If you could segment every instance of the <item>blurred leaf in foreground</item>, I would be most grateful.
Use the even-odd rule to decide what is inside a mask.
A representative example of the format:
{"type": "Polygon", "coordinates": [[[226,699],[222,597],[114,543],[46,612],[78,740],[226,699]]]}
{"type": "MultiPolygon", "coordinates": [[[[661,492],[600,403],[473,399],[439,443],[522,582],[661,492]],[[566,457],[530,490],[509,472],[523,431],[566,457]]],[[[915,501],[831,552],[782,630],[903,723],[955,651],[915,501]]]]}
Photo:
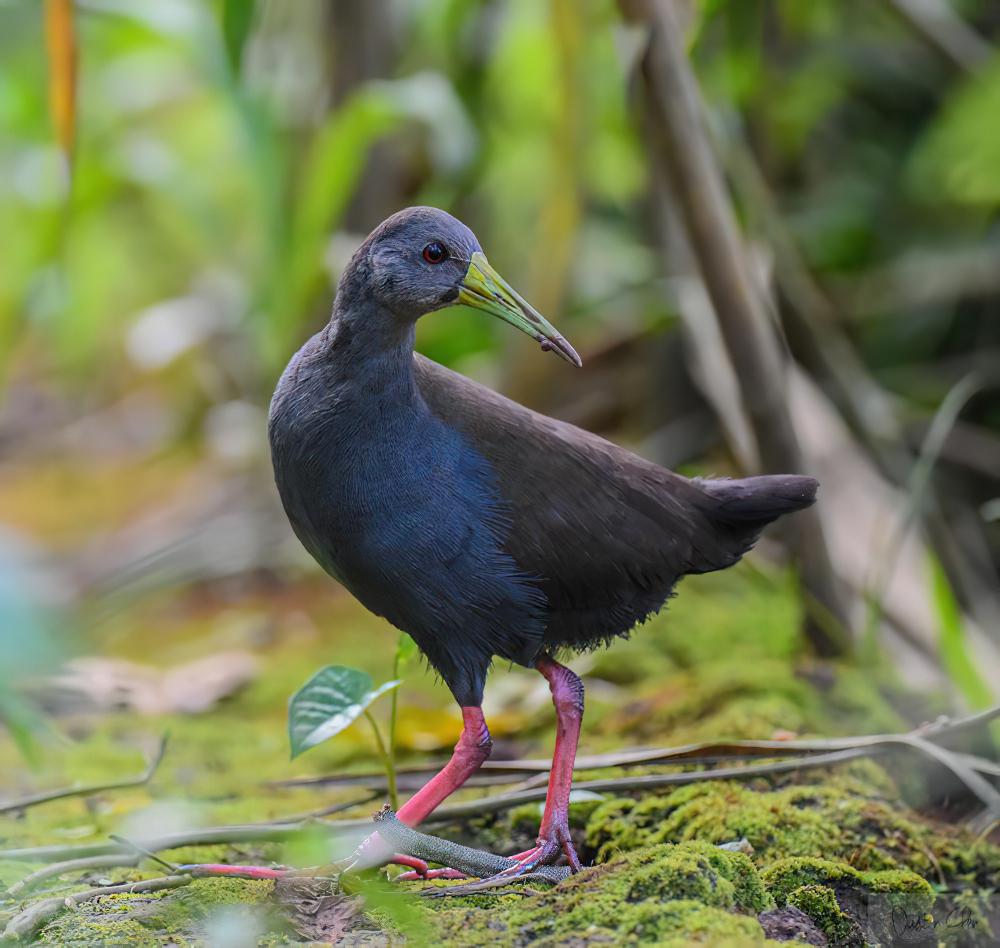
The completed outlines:
{"type": "Polygon", "coordinates": [[[56,639],[54,616],[40,603],[27,552],[11,535],[0,533],[0,721],[7,729],[23,754],[34,764],[39,753],[33,735],[44,725],[41,716],[17,693],[16,684],[28,676],[35,676],[53,667],[60,657],[56,639]]]}

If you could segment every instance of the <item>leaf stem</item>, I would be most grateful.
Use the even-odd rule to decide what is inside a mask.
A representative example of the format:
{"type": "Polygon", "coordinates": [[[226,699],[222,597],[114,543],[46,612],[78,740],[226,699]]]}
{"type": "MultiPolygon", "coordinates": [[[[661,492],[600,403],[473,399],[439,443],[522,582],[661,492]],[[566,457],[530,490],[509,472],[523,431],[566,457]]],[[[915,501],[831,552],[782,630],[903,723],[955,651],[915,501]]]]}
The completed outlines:
{"type": "MultiPolygon", "coordinates": [[[[395,769],[397,743],[396,735],[397,725],[398,687],[392,690],[389,723],[389,752],[395,769]]],[[[400,660],[399,649],[397,648],[394,658],[393,667],[392,680],[398,680],[399,676],[400,660]]]]}
{"type": "Polygon", "coordinates": [[[369,710],[365,709],[363,713],[371,725],[374,733],[378,751],[383,763],[386,774],[389,797],[394,811],[398,808],[398,794],[394,761],[383,738],[377,722],[369,710]]]}

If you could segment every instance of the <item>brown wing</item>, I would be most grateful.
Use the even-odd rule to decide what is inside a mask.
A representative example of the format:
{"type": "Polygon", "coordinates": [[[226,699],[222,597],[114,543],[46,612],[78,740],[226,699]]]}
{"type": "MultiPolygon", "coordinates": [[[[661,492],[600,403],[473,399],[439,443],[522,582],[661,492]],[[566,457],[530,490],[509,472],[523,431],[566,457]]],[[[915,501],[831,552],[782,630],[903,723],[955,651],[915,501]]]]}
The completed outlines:
{"type": "Polygon", "coordinates": [[[551,610],[546,639],[549,645],[585,646],[628,632],[636,623],[663,606],[677,580],[685,573],[710,571],[733,564],[748,547],[745,537],[738,539],[711,518],[712,496],[688,479],[653,464],[589,432],[534,412],[417,354],[415,367],[418,387],[429,407],[448,425],[463,432],[474,448],[489,460],[497,475],[499,489],[511,512],[512,524],[506,548],[524,572],[538,578],[551,610]]]}

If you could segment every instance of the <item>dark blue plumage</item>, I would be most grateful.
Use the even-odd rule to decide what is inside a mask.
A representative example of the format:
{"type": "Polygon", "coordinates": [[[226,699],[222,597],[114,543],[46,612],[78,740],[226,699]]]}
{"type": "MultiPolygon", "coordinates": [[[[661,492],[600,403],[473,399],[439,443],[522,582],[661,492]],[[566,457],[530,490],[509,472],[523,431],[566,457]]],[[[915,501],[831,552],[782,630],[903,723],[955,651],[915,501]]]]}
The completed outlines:
{"type": "Polygon", "coordinates": [[[418,395],[412,372],[412,336],[391,353],[372,354],[363,345],[343,346],[344,360],[329,357],[338,350],[336,322],[304,347],[290,365],[274,400],[271,424],[274,463],[285,507],[296,534],[314,557],[367,607],[409,633],[446,680],[461,704],[472,704],[481,696],[484,672],[494,654],[526,665],[536,656],[544,630],[544,599],[504,549],[511,513],[499,494],[495,470],[459,434],[436,417],[418,395]]]}
{"type": "MultiPolygon", "coordinates": [[[[305,547],[369,609],[411,634],[463,706],[480,704],[486,671],[494,655],[527,665],[561,647],[584,648],[626,633],[664,603],[681,575],[725,568],[750,548],[767,522],[812,502],[816,485],[810,478],[787,476],[730,481],[692,481],[650,463],[596,436],[530,411],[413,353],[414,325],[420,315],[457,301],[481,252],[473,233],[452,217],[434,209],[414,208],[390,218],[367,239],[343,274],[330,323],[301,349],[285,370],[272,402],[269,428],[276,481],[291,523],[305,547]]],[[[579,361],[570,346],[514,293],[527,321],[519,327],[549,341],[569,361],[579,361]]],[[[471,302],[496,311],[496,301],[471,302]]]]}

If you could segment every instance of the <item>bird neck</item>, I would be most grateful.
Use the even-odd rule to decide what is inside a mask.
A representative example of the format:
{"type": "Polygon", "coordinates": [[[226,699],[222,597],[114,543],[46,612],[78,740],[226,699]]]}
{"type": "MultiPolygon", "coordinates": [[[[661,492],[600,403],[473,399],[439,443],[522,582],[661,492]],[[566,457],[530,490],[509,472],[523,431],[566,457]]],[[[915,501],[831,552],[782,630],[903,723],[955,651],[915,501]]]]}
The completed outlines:
{"type": "Polygon", "coordinates": [[[413,366],[415,327],[412,322],[401,321],[396,315],[373,303],[362,306],[341,304],[339,295],[333,315],[324,332],[326,353],[340,381],[364,393],[369,398],[387,399],[402,403],[417,397],[413,366]]]}

